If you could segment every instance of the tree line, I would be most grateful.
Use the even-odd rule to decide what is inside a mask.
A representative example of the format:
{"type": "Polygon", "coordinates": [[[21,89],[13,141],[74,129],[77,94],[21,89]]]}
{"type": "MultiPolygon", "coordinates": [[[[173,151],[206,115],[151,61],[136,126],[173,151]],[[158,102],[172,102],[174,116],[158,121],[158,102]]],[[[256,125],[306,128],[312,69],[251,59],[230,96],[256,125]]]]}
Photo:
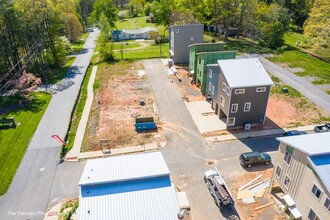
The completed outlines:
{"type": "Polygon", "coordinates": [[[97,23],[101,31],[100,42],[102,46],[101,53],[107,59],[112,58],[111,47],[108,43],[110,36],[110,30],[115,29],[116,18],[133,17],[153,13],[157,24],[167,27],[176,24],[202,23],[214,27],[216,32],[221,29],[226,41],[231,29],[235,29],[238,37],[242,35],[251,38],[268,47],[275,49],[282,46],[284,42],[284,34],[291,28],[303,30],[306,38],[315,47],[329,48],[330,42],[330,1],[318,0],[113,0],[0,0],[0,86],[15,77],[23,67],[42,77],[43,69],[64,65],[70,43],[74,42],[80,37],[84,26],[97,23]]]}

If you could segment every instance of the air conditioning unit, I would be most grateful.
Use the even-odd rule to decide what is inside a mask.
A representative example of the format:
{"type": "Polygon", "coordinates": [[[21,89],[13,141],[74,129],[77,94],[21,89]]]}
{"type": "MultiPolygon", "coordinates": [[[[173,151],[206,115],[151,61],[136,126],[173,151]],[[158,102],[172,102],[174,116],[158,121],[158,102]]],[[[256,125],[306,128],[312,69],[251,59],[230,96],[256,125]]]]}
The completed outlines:
{"type": "Polygon", "coordinates": [[[245,131],[246,130],[250,130],[252,126],[252,124],[250,123],[245,123],[244,126],[245,131]]]}

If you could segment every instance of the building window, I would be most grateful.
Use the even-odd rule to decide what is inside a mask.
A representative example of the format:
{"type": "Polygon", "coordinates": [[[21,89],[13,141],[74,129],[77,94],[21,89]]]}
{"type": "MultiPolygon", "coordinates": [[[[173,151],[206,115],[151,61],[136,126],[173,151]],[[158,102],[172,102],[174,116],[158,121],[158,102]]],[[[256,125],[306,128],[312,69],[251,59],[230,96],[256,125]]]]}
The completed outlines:
{"type": "Polygon", "coordinates": [[[213,79],[212,78],[212,70],[210,68],[209,73],[209,78],[213,79]]]}
{"type": "Polygon", "coordinates": [[[325,201],[324,206],[330,213],[330,201],[329,196],[325,201]]]}
{"type": "Polygon", "coordinates": [[[235,92],[235,94],[244,94],[245,93],[245,89],[236,89],[235,92]]]}
{"type": "Polygon", "coordinates": [[[212,95],[214,95],[214,92],[215,88],[212,84],[212,95]]]}
{"type": "Polygon", "coordinates": [[[179,29],[176,29],[175,32],[178,33],[179,33],[179,29]]]}
{"type": "Polygon", "coordinates": [[[276,173],[275,171],[277,177],[280,177],[282,169],[279,165],[277,165],[276,169],[276,173]]]}
{"type": "Polygon", "coordinates": [[[201,64],[201,58],[199,58],[199,64],[201,64]]]}
{"type": "Polygon", "coordinates": [[[194,41],[194,37],[191,37],[190,40],[193,41],[194,41]]]}
{"type": "Polygon", "coordinates": [[[211,91],[211,86],[212,86],[211,82],[209,82],[209,86],[208,87],[209,91],[211,91]]]}
{"type": "Polygon", "coordinates": [[[285,178],[283,183],[286,188],[288,188],[290,181],[290,177],[286,174],[285,178]]]}
{"type": "Polygon", "coordinates": [[[251,102],[248,102],[244,104],[244,112],[249,112],[251,108],[251,102]]]}
{"type": "Polygon", "coordinates": [[[232,104],[231,109],[231,113],[236,113],[238,110],[238,104],[236,103],[234,104],[232,104]]]}
{"type": "Polygon", "coordinates": [[[235,117],[230,117],[232,118],[228,118],[228,126],[231,126],[235,125],[235,117]]]}
{"type": "Polygon", "coordinates": [[[220,104],[224,107],[225,100],[223,96],[220,96],[220,104]]]}
{"type": "Polygon", "coordinates": [[[226,85],[223,81],[222,88],[222,89],[225,93],[226,89],[226,85]]]}
{"type": "Polygon", "coordinates": [[[293,148],[289,146],[286,147],[285,157],[284,155],[284,160],[288,166],[290,164],[293,152],[293,148]]]}
{"type": "Polygon", "coordinates": [[[321,196],[322,192],[318,187],[314,184],[312,188],[312,191],[311,191],[315,197],[319,200],[321,196]]]}
{"type": "Polygon", "coordinates": [[[265,92],[266,91],[266,87],[258,87],[256,90],[256,92],[265,92]]]}
{"type": "Polygon", "coordinates": [[[229,86],[226,86],[226,92],[229,97],[230,91],[230,90],[229,86]]]}
{"type": "Polygon", "coordinates": [[[315,212],[311,209],[310,210],[308,215],[308,219],[311,220],[320,220],[320,219],[315,212]]]}

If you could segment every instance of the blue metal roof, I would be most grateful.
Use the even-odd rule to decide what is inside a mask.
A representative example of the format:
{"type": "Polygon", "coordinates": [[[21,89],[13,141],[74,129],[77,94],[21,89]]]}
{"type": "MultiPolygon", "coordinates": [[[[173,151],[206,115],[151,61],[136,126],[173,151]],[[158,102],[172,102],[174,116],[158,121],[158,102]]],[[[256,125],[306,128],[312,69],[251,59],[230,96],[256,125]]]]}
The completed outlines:
{"type": "Polygon", "coordinates": [[[319,177],[322,181],[326,188],[327,188],[328,192],[330,192],[330,153],[328,154],[312,156],[309,157],[309,161],[310,161],[315,171],[319,177]]]}
{"type": "Polygon", "coordinates": [[[100,196],[105,195],[117,194],[122,193],[126,193],[136,191],[155,189],[165,187],[170,187],[171,185],[170,179],[169,176],[162,176],[164,177],[148,178],[149,179],[135,180],[118,182],[101,184],[97,185],[92,185],[82,186],[81,189],[81,196],[84,197],[100,196]]]}
{"type": "Polygon", "coordinates": [[[123,32],[120,30],[115,30],[111,32],[113,33],[111,34],[121,34],[123,32]]]}

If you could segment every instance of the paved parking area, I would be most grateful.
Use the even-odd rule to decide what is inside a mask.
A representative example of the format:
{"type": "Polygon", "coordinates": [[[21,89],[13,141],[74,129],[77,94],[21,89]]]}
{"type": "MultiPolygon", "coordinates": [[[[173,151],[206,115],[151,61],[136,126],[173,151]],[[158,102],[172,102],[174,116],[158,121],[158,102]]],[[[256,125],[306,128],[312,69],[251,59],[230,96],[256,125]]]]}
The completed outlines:
{"type": "Polygon", "coordinates": [[[205,101],[197,101],[195,102],[185,102],[185,104],[192,117],[192,118],[196,125],[200,133],[203,134],[208,132],[222,130],[226,129],[226,123],[219,119],[218,115],[215,114],[213,108],[212,110],[211,105],[209,102],[205,101]]]}

